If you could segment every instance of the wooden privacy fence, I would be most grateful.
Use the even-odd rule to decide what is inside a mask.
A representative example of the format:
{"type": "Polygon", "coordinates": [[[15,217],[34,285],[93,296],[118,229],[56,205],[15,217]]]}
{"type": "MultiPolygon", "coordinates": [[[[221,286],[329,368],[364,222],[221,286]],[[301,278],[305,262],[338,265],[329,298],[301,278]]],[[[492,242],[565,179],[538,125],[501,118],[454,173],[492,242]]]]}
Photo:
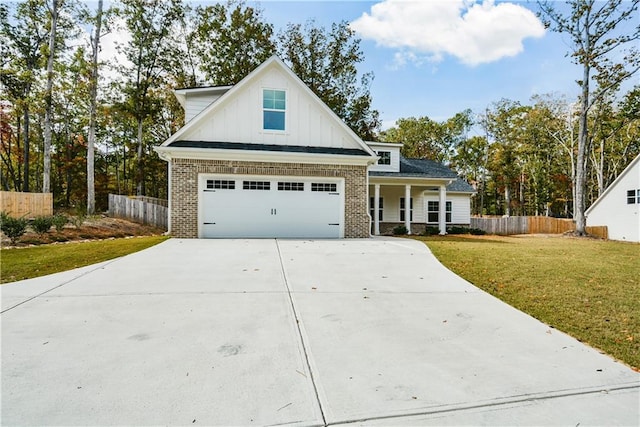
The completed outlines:
{"type": "Polygon", "coordinates": [[[166,205],[166,200],[150,198],[109,194],[109,215],[113,217],[127,218],[140,223],[154,225],[165,230],[168,230],[168,209],[166,205]],[[163,201],[165,205],[154,203],[154,201],[163,201]]]}
{"type": "MultiPolygon", "coordinates": [[[[470,227],[480,229],[490,234],[506,235],[523,234],[561,234],[575,230],[575,224],[573,220],[548,217],[534,216],[512,216],[510,217],[493,217],[489,218],[481,217],[472,217],[470,223],[470,227]]],[[[608,238],[607,226],[599,226],[597,227],[587,227],[586,231],[590,234],[604,239],[608,238]]]]}
{"type": "Polygon", "coordinates": [[[8,214],[13,217],[21,217],[32,218],[40,216],[49,216],[53,215],[53,193],[36,193],[10,192],[2,191],[0,194],[0,211],[8,214]]]}

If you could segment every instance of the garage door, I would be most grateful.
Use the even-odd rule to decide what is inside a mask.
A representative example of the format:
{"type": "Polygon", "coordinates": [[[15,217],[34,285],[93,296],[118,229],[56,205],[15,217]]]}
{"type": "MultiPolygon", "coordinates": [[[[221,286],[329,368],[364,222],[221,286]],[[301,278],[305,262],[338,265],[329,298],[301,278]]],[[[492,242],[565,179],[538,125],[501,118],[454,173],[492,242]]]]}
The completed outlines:
{"type": "Polygon", "coordinates": [[[200,207],[200,236],[207,238],[236,238],[240,237],[253,238],[338,238],[342,236],[343,210],[343,182],[338,180],[330,180],[319,178],[309,179],[291,178],[235,177],[203,177],[201,182],[200,207]]]}

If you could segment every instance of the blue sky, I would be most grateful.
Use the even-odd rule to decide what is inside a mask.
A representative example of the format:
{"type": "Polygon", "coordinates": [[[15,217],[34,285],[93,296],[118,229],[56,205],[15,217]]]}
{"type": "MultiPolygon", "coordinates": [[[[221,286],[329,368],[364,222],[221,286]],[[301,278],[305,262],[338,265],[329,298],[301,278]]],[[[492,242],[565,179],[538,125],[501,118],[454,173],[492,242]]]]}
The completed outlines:
{"type": "MultiPolygon", "coordinates": [[[[376,75],[371,90],[375,108],[379,110],[385,127],[390,127],[399,117],[426,116],[436,120],[443,120],[468,107],[477,113],[483,111],[491,102],[506,98],[527,103],[534,94],[558,93],[574,99],[579,92],[575,81],[580,75],[580,69],[565,55],[570,47],[565,37],[537,26],[534,14],[538,7],[535,2],[487,2],[468,0],[423,0],[419,2],[401,2],[391,1],[384,13],[391,15],[414,3],[408,14],[424,13],[412,24],[402,16],[385,23],[374,22],[368,27],[356,23],[363,15],[374,16],[372,9],[376,4],[390,1],[264,1],[248,3],[261,6],[266,19],[278,29],[290,22],[302,23],[311,18],[324,25],[343,20],[352,22],[362,40],[361,46],[366,59],[358,68],[363,72],[371,71],[376,75]],[[470,35],[474,40],[485,37],[476,45],[476,54],[462,51],[473,51],[460,43],[459,38],[470,35]],[[522,51],[500,56],[501,44],[512,45],[521,39],[522,51]],[[510,6],[511,13],[530,15],[522,23],[517,16],[495,13],[498,6],[510,6]],[[487,16],[470,22],[463,19],[469,12],[470,5],[487,16]],[[403,26],[389,36],[398,46],[389,46],[377,32],[395,31],[394,26],[403,26]],[[437,35],[451,28],[450,40],[437,35]],[[454,28],[461,25],[467,25],[462,33],[454,28]],[[435,47],[428,40],[440,38],[435,47]],[[438,4],[448,10],[448,14],[437,8],[438,4]],[[399,40],[403,37],[409,40],[404,46],[399,40]],[[450,7],[458,3],[459,9],[450,7]],[[400,58],[410,58],[403,62],[400,58]],[[406,30],[412,25],[416,28],[406,30]]],[[[377,18],[385,20],[389,18],[379,14],[377,18]]]]}

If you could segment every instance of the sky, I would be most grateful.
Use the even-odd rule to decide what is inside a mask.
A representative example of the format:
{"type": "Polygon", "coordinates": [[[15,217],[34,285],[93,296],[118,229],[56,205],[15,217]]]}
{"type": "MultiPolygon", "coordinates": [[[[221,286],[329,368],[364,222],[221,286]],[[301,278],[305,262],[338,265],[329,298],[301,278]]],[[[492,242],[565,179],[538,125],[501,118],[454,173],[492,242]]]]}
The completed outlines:
{"type": "MultiPolygon", "coordinates": [[[[365,60],[357,66],[361,73],[372,72],[375,77],[370,89],[373,100],[373,108],[379,111],[383,129],[391,128],[399,118],[426,116],[442,122],[467,108],[480,115],[492,103],[504,98],[529,104],[533,95],[552,94],[565,97],[570,102],[577,100],[579,88],[575,81],[581,77],[581,70],[567,54],[572,47],[568,37],[546,29],[536,14],[538,7],[536,0],[379,0],[375,1],[353,0],[330,0],[316,1],[294,0],[246,0],[247,5],[261,9],[266,22],[273,24],[276,34],[289,23],[304,23],[311,19],[328,28],[333,22],[347,21],[361,39],[361,46],[365,60]]],[[[127,35],[115,32],[103,38],[101,57],[119,61],[113,40],[126,43],[127,35]]],[[[195,5],[215,4],[215,0],[184,0],[195,5]]],[[[640,84],[640,72],[627,85],[640,84]]],[[[564,1],[555,1],[556,8],[568,8],[564,1]]],[[[628,22],[630,28],[638,22],[628,22]]],[[[95,0],[86,2],[95,6],[95,0]]]]}
{"type": "Polygon", "coordinates": [[[325,26],[346,19],[362,40],[361,46],[366,60],[358,66],[361,72],[374,72],[375,78],[370,90],[373,98],[373,107],[380,112],[384,128],[391,127],[398,118],[427,116],[434,120],[444,120],[468,108],[480,114],[493,102],[503,98],[528,103],[532,95],[554,93],[567,96],[572,101],[578,94],[577,80],[582,73],[566,54],[571,46],[565,36],[546,30],[536,14],[536,2],[513,1],[435,0],[409,1],[388,0],[378,1],[263,1],[248,3],[260,6],[266,19],[278,29],[290,22],[304,22],[310,18],[325,26]]]}

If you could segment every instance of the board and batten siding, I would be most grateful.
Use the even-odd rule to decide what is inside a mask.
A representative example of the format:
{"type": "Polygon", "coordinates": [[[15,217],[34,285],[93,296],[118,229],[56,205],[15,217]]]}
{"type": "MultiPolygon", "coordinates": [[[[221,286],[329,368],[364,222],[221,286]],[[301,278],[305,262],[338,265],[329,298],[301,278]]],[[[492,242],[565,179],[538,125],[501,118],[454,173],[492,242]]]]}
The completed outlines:
{"type": "Polygon", "coordinates": [[[640,242],[640,205],[637,199],[640,188],[640,162],[637,157],[629,166],[629,170],[625,170],[620,176],[594,204],[594,205],[587,210],[587,226],[607,226],[608,230],[608,238],[612,240],[628,241],[633,242],[640,242]],[[627,192],[632,190],[636,191],[636,199],[634,204],[627,203],[627,192]]]}
{"type": "Polygon", "coordinates": [[[221,98],[210,111],[206,112],[201,123],[183,134],[180,139],[194,141],[231,141],[241,143],[331,147],[338,148],[363,148],[355,135],[351,133],[336,120],[330,111],[309,92],[305,90],[284,71],[273,65],[257,78],[240,87],[235,86],[233,96],[221,98]],[[286,91],[285,131],[272,131],[263,129],[263,89],[277,89],[286,91]]]}

